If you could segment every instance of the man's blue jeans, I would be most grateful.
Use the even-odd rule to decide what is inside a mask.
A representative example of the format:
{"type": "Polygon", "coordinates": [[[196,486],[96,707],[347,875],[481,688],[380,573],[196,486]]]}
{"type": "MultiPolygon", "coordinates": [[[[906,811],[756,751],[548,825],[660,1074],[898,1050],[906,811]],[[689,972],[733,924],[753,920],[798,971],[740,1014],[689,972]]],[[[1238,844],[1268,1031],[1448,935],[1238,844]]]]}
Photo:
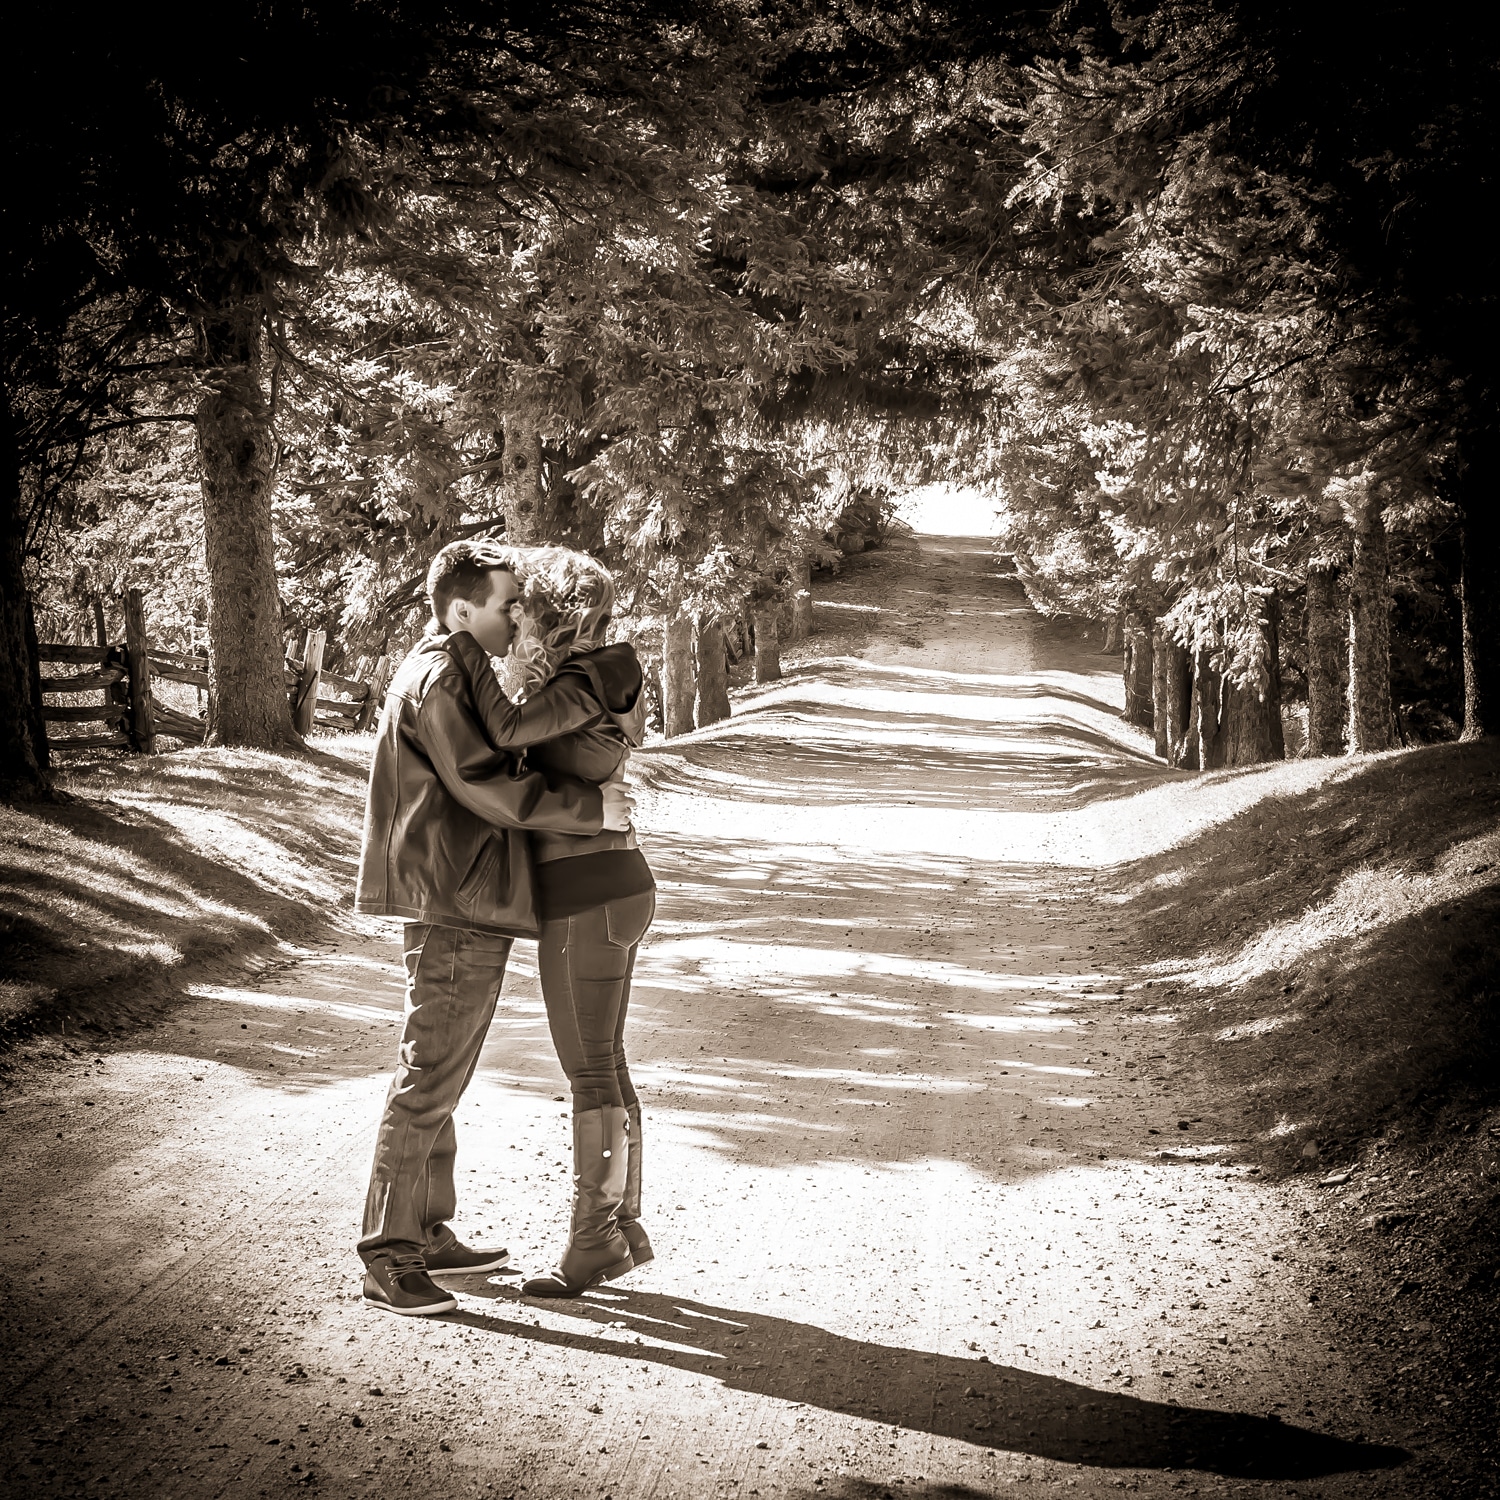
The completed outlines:
{"type": "Polygon", "coordinates": [[[410,922],[405,927],[406,1006],[397,1066],[379,1127],[358,1252],[367,1263],[383,1255],[418,1255],[447,1238],[447,1221],[456,1213],[454,1112],[474,1072],[496,1006],[512,940],[495,934],[410,922]]]}

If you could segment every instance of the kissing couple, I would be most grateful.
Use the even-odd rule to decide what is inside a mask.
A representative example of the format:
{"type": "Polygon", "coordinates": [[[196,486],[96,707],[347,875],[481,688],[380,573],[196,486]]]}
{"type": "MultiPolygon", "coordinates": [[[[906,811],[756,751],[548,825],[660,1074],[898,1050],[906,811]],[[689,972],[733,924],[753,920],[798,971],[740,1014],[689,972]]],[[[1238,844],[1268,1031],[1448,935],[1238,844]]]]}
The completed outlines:
{"type": "Polygon", "coordinates": [[[521,1287],[531,1297],[574,1297],[653,1258],[641,1221],[641,1113],[625,1057],[624,1034],[635,955],[655,912],[655,881],[635,838],[623,766],[644,732],[642,668],[630,643],[605,644],[616,592],[608,570],[584,553],[558,547],[513,547],[463,540],[441,549],[425,580],[432,621],[395,676],[383,707],[370,777],[355,907],[360,912],[404,919],[405,1009],[397,1063],[380,1122],[358,1249],[365,1266],[364,1299],[379,1309],[408,1316],[436,1315],[458,1306],[433,1276],[494,1271],[510,1262],[508,1250],[466,1246],[450,1226],[456,1212],[454,1111],[477,1066],[514,938],[534,938],[549,1030],[571,1089],[574,1191],[570,1238],[553,1270],[521,1287]],[[491,659],[503,659],[509,696],[497,678],[491,659]]]}

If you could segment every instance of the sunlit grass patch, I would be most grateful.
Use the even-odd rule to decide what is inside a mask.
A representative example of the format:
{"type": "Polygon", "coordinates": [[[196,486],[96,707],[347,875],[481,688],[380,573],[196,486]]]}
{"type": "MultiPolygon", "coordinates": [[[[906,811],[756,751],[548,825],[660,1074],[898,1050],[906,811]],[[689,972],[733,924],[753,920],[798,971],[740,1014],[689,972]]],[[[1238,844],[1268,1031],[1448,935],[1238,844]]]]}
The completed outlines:
{"type": "Polygon", "coordinates": [[[1416,917],[1447,902],[1460,901],[1497,883],[1500,860],[1500,833],[1499,829],[1453,846],[1430,869],[1410,870],[1399,864],[1368,865],[1343,876],[1331,894],[1292,919],[1273,924],[1244,943],[1237,952],[1217,956],[1192,974],[1199,986],[1240,985],[1260,975],[1288,970],[1339,942],[1357,945],[1368,936],[1375,938],[1398,921],[1416,917]]]}
{"type": "Polygon", "coordinates": [[[1282,1026],[1294,1023],[1302,1019],[1300,1013],[1292,1012],[1279,1015],[1261,1017],[1242,1023],[1226,1027],[1216,1034],[1219,1041],[1233,1041],[1255,1036],[1261,1036],[1282,1026]]]}

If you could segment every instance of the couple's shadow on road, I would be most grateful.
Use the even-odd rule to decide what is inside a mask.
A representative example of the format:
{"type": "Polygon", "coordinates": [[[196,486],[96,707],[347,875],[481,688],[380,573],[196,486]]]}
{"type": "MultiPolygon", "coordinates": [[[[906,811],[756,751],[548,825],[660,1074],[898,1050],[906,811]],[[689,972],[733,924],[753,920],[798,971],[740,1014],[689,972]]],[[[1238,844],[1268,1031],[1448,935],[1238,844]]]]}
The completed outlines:
{"type": "Polygon", "coordinates": [[[513,1338],[697,1371],[738,1389],[976,1445],[1101,1468],[1194,1469],[1246,1479],[1287,1480],[1394,1467],[1410,1458],[1403,1449],[1335,1438],[1270,1418],[1150,1401],[1012,1367],[845,1338],[818,1327],[667,1295],[601,1288],[575,1301],[534,1302],[498,1278],[463,1288],[496,1304],[494,1313],[460,1312],[447,1320],[513,1338]],[[577,1326],[559,1329],[556,1314],[570,1318],[577,1326]]]}

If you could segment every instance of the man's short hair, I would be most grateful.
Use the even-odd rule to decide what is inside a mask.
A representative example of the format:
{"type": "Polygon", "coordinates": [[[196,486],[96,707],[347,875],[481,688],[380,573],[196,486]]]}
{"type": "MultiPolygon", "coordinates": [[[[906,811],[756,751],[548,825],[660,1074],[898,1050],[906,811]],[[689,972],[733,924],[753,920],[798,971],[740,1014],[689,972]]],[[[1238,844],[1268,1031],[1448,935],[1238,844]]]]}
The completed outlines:
{"type": "Polygon", "coordinates": [[[492,574],[498,571],[513,572],[509,561],[498,544],[481,540],[459,540],[444,546],[433,559],[426,578],[426,589],[435,622],[442,623],[449,607],[455,599],[464,599],[476,605],[483,604],[489,597],[493,588],[492,574]]]}

